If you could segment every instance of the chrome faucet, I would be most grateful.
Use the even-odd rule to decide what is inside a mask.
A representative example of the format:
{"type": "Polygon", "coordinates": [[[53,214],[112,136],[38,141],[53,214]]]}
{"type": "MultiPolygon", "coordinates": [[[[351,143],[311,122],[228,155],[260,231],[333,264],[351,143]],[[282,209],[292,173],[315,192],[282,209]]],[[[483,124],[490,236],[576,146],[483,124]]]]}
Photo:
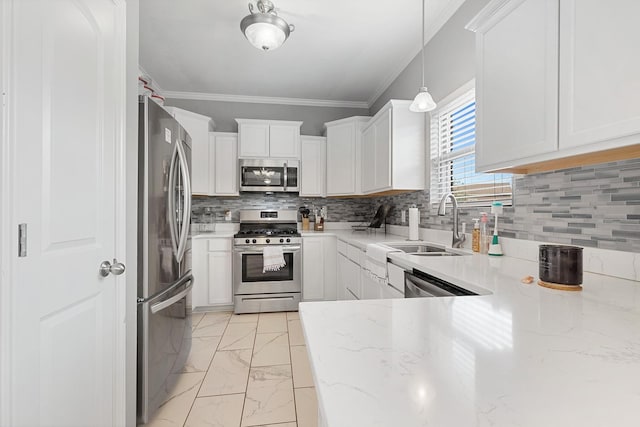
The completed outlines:
{"type": "Polygon", "coordinates": [[[453,227],[452,248],[460,248],[465,240],[465,235],[459,235],[459,228],[458,205],[457,200],[453,194],[449,192],[443,196],[440,202],[438,210],[438,215],[443,217],[446,213],[446,200],[450,197],[452,202],[453,210],[453,227]]]}

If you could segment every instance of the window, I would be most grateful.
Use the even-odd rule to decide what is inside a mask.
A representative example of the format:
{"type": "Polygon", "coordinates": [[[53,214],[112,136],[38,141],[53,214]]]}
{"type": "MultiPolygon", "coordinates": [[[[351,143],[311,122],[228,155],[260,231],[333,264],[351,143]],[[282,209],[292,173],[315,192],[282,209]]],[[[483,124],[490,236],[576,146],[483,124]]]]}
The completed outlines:
{"type": "Polygon", "coordinates": [[[474,206],[488,206],[494,201],[500,201],[504,204],[512,204],[512,174],[497,174],[475,173],[475,89],[469,89],[449,102],[445,101],[442,107],[432,113],[431,118],[431,203],[435,204],[439,202],[442,197],[449,192],[453,193],[461,205],[474,206]]]}

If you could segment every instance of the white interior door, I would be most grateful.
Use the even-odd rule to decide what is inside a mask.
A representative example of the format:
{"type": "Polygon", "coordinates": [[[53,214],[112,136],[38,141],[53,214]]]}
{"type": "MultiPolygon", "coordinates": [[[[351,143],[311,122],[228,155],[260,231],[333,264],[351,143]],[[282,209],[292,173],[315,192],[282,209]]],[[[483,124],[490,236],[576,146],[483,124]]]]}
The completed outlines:
{"type": "Polygon", "coordinates": [[[27,225],[27,256],[13,258],[14,278],[11,288],[11,425],[102,426],[122,424],[124,369],[124,277],[98,275],[103,260],[124,259],[124,243],[118,237],[124,228],[124,177],[123,141],[124,135],[125,5],[123,0],[14,0],[6,3],[3,26],[11,24],[8,78],[7,88],[9,135],[8,139],[14,153],[15,167],[10,186],[13,190],[13,212],[8,218],[27,225]]]}

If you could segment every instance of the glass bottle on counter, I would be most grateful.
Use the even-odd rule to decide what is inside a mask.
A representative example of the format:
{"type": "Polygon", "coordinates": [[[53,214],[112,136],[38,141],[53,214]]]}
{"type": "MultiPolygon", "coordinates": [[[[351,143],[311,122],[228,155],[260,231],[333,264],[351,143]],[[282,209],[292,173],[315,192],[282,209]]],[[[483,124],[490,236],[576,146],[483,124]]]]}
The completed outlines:
{"type": "Polygon", "coordinates": [[[472,233],[472,248],[473,252],[480,252],[480,230],[479,219],[477,218],[473,218],[474,223],[472,233]]]}
{"type": "Polygon", "coordinates": [[[489,239],[490,237],[488,231],[488,214],[485,212],[481,212],[480,227],[480,254],[487,254],[489,247],[489,239]]]}

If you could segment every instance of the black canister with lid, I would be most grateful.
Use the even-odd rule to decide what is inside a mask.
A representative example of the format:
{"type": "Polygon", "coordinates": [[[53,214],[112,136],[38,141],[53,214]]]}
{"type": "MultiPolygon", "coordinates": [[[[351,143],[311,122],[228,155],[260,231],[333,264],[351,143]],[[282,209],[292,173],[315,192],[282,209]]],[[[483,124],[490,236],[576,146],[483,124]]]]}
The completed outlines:
{"type": "Polygon", "coordinates": [[[569,285],[573,285],[577,286],[582,284],[583,276],[583,247],[561,245],[539,245],[539,277],[541,281],[554,284],[569,285]]]}

